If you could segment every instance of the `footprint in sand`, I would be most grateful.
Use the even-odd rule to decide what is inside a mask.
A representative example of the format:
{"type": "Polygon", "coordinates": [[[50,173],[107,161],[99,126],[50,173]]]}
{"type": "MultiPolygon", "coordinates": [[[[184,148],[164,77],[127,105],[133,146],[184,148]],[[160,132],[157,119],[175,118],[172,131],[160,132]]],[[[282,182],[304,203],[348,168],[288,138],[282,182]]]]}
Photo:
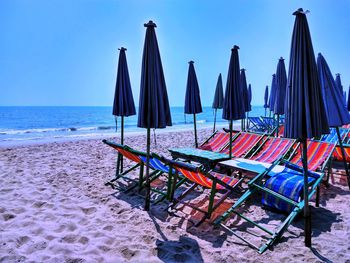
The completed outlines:
{"type": "Polygon", "coordinates": [[[81,237],[78,241],[80,243],[85,245],[86,244],[89,242],[89,238],[85,237],[81,237]]]}
{"type": "Polygon", "coordinates": [[[83,214],[89,215],[96,212],[98,210],[94,207],[90,207],[88,208],[81,208],[81,210],[85,213],[83,214]]]}
{"type": "Polygon", "coordinates": [[[7,221],[12,219],[16,217],[16,215],[10,214],[3,214],[3,217],[4,221],[7,221]]]}
{"type": "Polygon", "coordinates": [[[69,243],[73,243],[77,240],[78,236],[76,235],[75,235],[69,234],[71,235],[67,235],[61,239],[63,242],[69,243]]]}
{"type": "Polygon", "coordinates": [[[21,247],[21,246],[26,243],[31,239],[27,236],[22,236],[16,239],[17,247],[21,247]]]}
{"type": "Polygon", "coordinates": [[[111,225],[107,225],[109,226],[106,226],[102,229],[108,231],[109,231],[113,230],[113,226],[111,225]]]}

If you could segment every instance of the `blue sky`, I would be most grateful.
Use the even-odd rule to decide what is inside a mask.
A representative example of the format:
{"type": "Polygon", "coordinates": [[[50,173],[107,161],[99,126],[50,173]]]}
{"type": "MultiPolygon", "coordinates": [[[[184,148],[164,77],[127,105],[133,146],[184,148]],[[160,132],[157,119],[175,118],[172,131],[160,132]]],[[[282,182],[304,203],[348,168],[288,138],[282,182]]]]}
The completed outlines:
{"type": "Polygon", "coordinates": [[[341,73],[344,90],[348,89],[350,82],[350,15],[350,1],[344,0],[303,1],[257,0],[199,1],[193,0],[163,1],[73,0],[0,0],[0,86],[1,90],[0,105],[38,105],[107,106],[112,105],[119,47],[126,46],[130,77],[136,105],[138,105],[142,51],[145,33],[144,23],[151,19],[158,25],[156,29],[171,106],[183,106],[189,60],[194,60],[202,98],[202,105],[211,105],[218,74],[222,73],[225,86],[231,47],[235,44],[240,46],[240,66],[246,69],[247,81],[252,84],[253,96],[252,105],[262,105],[264,88],[271,83],[271,75],[275,72],[279,56],[286,57],[286,68],[288,68],[291,36],[294,22],[293,11],[300,7],[311,10],[308,17],[315,53],[322,52],[333,73],[341,73]]]}

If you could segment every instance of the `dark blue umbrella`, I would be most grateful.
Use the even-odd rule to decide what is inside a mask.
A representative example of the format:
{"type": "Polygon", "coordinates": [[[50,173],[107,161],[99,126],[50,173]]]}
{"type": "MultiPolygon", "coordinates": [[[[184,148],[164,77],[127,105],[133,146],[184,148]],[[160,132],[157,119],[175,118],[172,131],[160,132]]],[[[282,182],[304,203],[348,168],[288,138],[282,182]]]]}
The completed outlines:
{"type": "Polygon", "coordinates": [[[349,173],[345,157],[345,152],[342,143],[342,139],[340,135],[339,128],[344,125],[350,123],[350,117],[346,107],[344,103],[344,98],[338,87],[337,88],[329,67],[326,61],[320,52],[317,61],[318,71],[320,79],[322,90],[323,99],[328,119],[328,123],[330,127],[335,127],[338,137],[338,141],[341,148],[344,165],[345,170],[348,177],[348,183],[350,188],[349,173]]]}
{"type": "Polygon", "coordinates": [[[228,71],[226,87],[225,94],[222,118],[230,121],[229,127],[230,133],[230,140],[229,145],[230,149],[229,153],[230,159],[232,156],[232,121],[234,120],[245,119],[245,112],[243,103],[242,98],[242,94],[240,86],[240,69],[238,51],[239,47],[235,45],[231,50],[231,55],[229,67],[228,71]]]}
{"type": "Polygon", "coordinates": [[[347,106],[347,110],[350,111],[350,87],[349,85],[348,95],[347,106]]]}
{"type": "Polygon", "coordinates": [[[284,61],[285,60],[281,57],[279,60],[277,67],[276,74],[276,88],[274,105],[274,109],[273,111],[276,116],[277,114],[276,129],[276,136],[278,136],[279,130],[279,116],[284,114],[284,109],[285,99],[287,80],[287,76],[284,61]]]}
{"type": "Polygon", "coordinates": [[[268,86],[267,85],[265,89],[264,100],[265,115],[266,118],[266,110],[269,106],[268,102],[269,94],[268,90],[268,86]]]}
{"type": "Polygon", "coordinates": [[[251,84],[249,84],[248,87],[247,93],[248,101],[247,99],[248,105],[247,109],[248,109],[246,113],[247,113],[246,130],[250,129],[249,128],[249,124],[248,120],[249,116],[249,112],[252,110],[251,103],[252,97],[251,84]]]}
{"type": "Polygon", "coordinates": [[[335,80],[336,86],[339,90],[341,92],[343,92],[343,88],[340,76],[339,72],[338,74],[337,72],[335,80]]]}
{"type": "Polygon", "coordinates": [[[348,107],[346,106],[347,104],[347,95],[345,90],[343,94],[344,102],[345,107],[348,107]]]}
{"type": "MultiPolygon", "coordinates": [[[[248,91],[246,78],[245,71],[246,71],[245,69],[241,69],[240,78],[240,86],[242,94],[243,106],[245,112],[247,112],[249,107],[248,104],[248,91]]],[[[241,130],[245,130],[245,122],[244,124],[245,119],[244,117],[241,122],[241,130]]]]}
{"type": "Polygon", "coordinates": [[[307,138],[319,137],[325,133],[329,133],[329,129],[327,117],[324,106],[319,78],[310,34],[306,16],[302,9],[299,9],[293,13],[296,17],[293,31],[289,64],[289,71],[287,84],[285,108],[285,125],[284,136],[290,138],[296,138],[301,141],[304,176],[304,206],[305,228],[305,246],[311,247],[311,218],[308,201],[309,197],[308,190],[308,174],[307,151],[307,138]]]}
{"type": "Polygon", "coordinates": [[[202,112],[202,108],[201,104],[199,87],[194,67],[194,63],[195,62],[191,61],[189,63],[189,67],[188,74],[186,91],[185,100],[185,105],[184,110],[185,114],[193,114],[194,122],[195,146],[197,149],[198,145],[197,139],[196,120],[196,114],[202,112]]]}
{"type": "Polygon", "coordinates": [[[223,91],[222,76],[220,72],[218,79],[215,91],[214,99],[213,102],[212,107],[215,111],[214,116],[214,123],[213,132],[215,132],[216,117],[217,113],[217,109],[222,109],[223,107],[223,99],[224,101],[223,91]]]}
{"type": "Polygon", "coordinates": [[[150,128],[164,128],[172,125],[171,117],[165,80],[155,30],[156,24],[150,21],[148,23],[143,25],[146,27],[146,35],[144,45],[142,63],[141,79],[139,103],[138,127],[147,128],[147,142],[146,177],[146,195],[145,210],[149,211],[150,205],[150,187],[149,168],[150,146],[150,128]]]}
{"type": "MultiPolygon", "coordinates": [[[[131,116],[136,114],[134,101],[131,87],[128,69],[126,55],[126,48],[122,47],[120,48],[117,75],[116,80],[114,100],[112,113],[115,117],[116,125],[117,128],[117,116],[121,116],[121,144],[125,143],[124,142],[124,116],[131,116]]],[[[117,165],[116,173],[118,174],[123,171],[123,158],[121,154],[118,154],[117,165]]]]}
{"type": "Polygon", "coordinates": [[[276,94],[276,76],[274,73],[272,76],[271,88],[270,90],[269,105],[270,113],[274,111],[275,98],[276,94]]]}

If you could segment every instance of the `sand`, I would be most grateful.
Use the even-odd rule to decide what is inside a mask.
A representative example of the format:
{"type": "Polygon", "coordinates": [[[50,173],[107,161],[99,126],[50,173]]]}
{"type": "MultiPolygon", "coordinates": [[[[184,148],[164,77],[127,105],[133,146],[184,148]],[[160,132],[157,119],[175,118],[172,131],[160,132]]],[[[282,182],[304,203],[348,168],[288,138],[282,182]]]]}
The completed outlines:
{"type": "MultiPolygon", "coordinates": [[[[349,203],[350,193],[342,176],[334,175],[332,184],[328,188],[322,187],[320,208],[312,208],[313,220],[313,249],[305,248],[303,242],[303,222],[302,217],[293,223],[280,241],[270,250],[261,255],[221,229],[214,229],[209,222],[205,222],[199,228],[194,228],[188,219],[196,218],[196,214],[184,208],[185,215],[169,216],[166,210],[166,203],[153,206],[149,213],[142,209],[144,202],[138,195],[121,193],[103,184],[114,176],[115,165],[115,151],[98,140],[51,143],[40,145],[0,149],[0,262],[268,262],[320,262],[324,261],[341,262],[350,262],[350,210],[349,203]]],[[[192,131],[163,133],[157,135],[157,145],[152,145],[152,150],[169,156],[167,148],[177,146],[193,146],[192,131]]],[[[271,219],[274,224],[280,215],[261,209],[256,198],[244,209],[253,218],[271,219]]],[[[126,136],[126,144],[141,150],[145,150],[145,136],[126,136]]],[[[240,230],[246,229],[241,220],[233,217],[230,221],[240,230]]],[[[214,217],[218,215],[234,201],[238,193],[221,207],[214,217]]],[[[201,141],[210,134],[210,130],[199,130],[199,137],[201,141]]],[[[195,199],[202,200],[204,193],[195,199]]]]}

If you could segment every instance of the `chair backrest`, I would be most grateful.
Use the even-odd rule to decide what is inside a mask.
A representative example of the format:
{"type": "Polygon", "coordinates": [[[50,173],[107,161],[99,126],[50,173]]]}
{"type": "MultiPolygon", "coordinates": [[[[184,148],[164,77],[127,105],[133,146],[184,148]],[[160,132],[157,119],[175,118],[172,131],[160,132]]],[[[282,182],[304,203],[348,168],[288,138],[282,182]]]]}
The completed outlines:
{"type": "MultiPolygon", "coordinates": [[[[338,136],[335,128],[330,128],[330,133],[328,134],[322,135],[322,138],[321,136],[320,141],[323,141],[335,144],[338,144],[338,136]]],[[[347,129],[339,129],[340,136],[342,141],[347,137],[348,131],[347,129]]]]}
{"type": "Polygon", "coordinates": [[[295,142],[295,140],[283,138],[275,137],[267,137],[265,141],[262,144],[252,155],[248,157],[249,159],[258,161],[263,162],[272,163],[281,157],[285,155],[295,142]]]}
{"type": "MultiPolygon", "coordinates": [[[[238,136],[233,140],[232,145],[232,156],[235,157],[241,157],[248,153],[253,147],[255,147],[258,142],[261,141],[264,136],[264,135],[253,133],[246,132],[242,132],[238,134],[238,136]]],[[[229,154],[229,145],[228,145],[221,151],[220,152],[222,153],[229,154]]]]}
{"type": "MultiPolygon", "coordinates": [[[[223,132],[216,132],[212,137],[199,147],[200,149],[205,150],[213,151],[217,152],[219,151],[226,146],[229,142],[230,137],[229,133],[223,132]]],[[[236,132],[233,133],[236,134],[236,132]]]]}
{"type": "Polygon", "coordinates": [[[280,125],[279,127],[278,134],[279,137],[283,137],[284,135],[284,130],[285,126],[284,125],[280,125]]]}
{"type": "Polygon", "coordinates": [[[261,118],[262,117],[248,117],[248,119],[252,124],[255,128],[260,129],[264,129],[268,128],[261,118]]]}
{"type": "MultiPolygon", "coordinates": [[[[165,173],[169,173],[169,166],[164,163],[164,162],[160,160],[162,158],[160,157],[154,153],[152,153],[149,159],[149,165],[152,169],[164,172],[165,173]]],[[[140,157],[145,165],[147,162],[147,157],[145,156],[140,156],[140,157]]]]}
{"type": "MultiPolygon", "coordinates": [[[[118,144],[117,143],[105,140],[103,140],[104,143],[110,146],[116,150],[125,157],[137,163],[141,163],[142,159],[141,161],[140,155],[142,154],[140,154],[129,147],[124,145],[118,144]]],[[[142,155],[145,155],[143,152],[142,155]]]]}
{"type": "MultiPolygon", "coordinates": [[[[317,169],[322,170],[324,169],[325,162],[327,162],[333,153],[335,146],[335,144],[319,141],[313,140],[309,140],[308,139],[307,144],[308,169],[312,171],[316,171],[317,169]]],[[[290,162],[295,164],[299,166],[302,166],[302,160],[301,147],[298,145],[294,155],[290,157],[290,162]]]]}

